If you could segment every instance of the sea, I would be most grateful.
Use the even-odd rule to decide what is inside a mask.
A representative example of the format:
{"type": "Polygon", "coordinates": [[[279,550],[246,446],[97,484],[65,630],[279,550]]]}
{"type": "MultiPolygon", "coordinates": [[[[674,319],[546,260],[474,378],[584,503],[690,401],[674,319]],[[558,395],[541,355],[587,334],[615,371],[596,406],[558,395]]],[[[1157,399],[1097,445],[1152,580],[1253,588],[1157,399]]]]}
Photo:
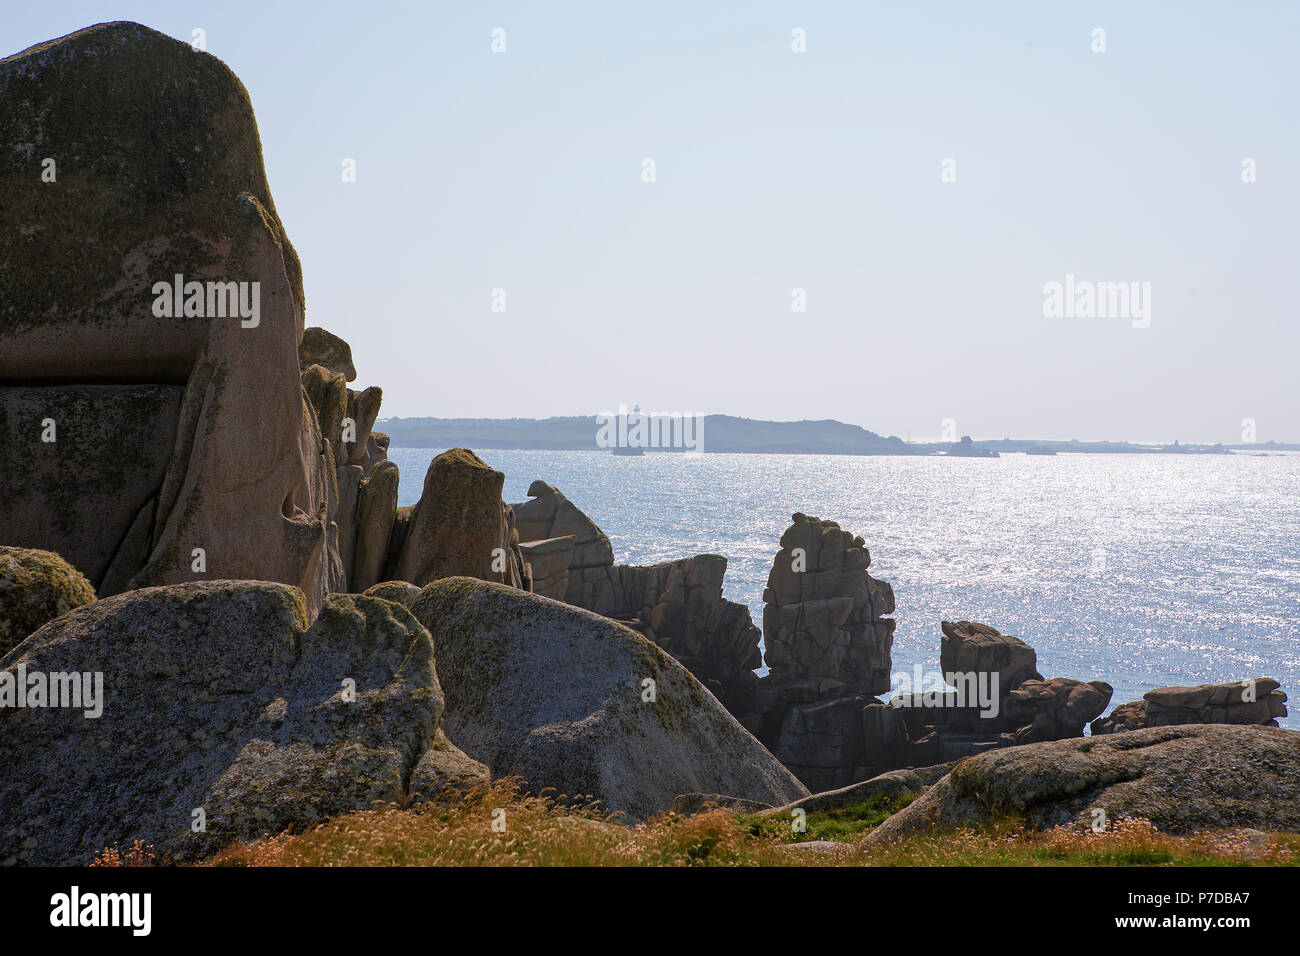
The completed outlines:
{"type": "MultiPolygon", "coordinates": [[[[527,501],[527,488],[537,478],[556,486],[608,534],[618,563],[647,564],[711,552],[728,557],[724,596],[747,605],[761,627],[764,588],[781,535],[796,511],[830,520],[864,538],[871,555],[870,574],[892,584],[897,604],[892,661],[896,682],[938,670],[942,620],[982,621],[1035,647],[1043,676],[1105,681],[1115,688],[1111,706],[1141,698],[1149,689],[1271,676],[1290,694],[1300,696],[1300,455],[1010,454],[994,459],[928,457],[649,453],[635,458],[598,451],[486,450],[477,454],[505,475],[505,501],[527,501]]],[[[428,464],[441,449],[391,448],[389,454],[401,469],[399,504],[417,502],[428,464]]],[[[1282,724],[1300,730],[1299,696],[1282,724]]]]}

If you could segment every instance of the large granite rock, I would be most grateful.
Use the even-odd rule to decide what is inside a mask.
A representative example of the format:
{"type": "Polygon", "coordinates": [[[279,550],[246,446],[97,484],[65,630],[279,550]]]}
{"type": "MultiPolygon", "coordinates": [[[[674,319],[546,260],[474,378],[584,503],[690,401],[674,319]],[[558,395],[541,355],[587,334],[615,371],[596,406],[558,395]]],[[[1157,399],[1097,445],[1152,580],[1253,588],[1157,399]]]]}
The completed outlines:
{"type": "Polygon", "coordinates": [[[57,554],[46,551],[0,546],[0,657],[5,654],[47,622],[71,610],[96,600],[96,593],[85,577],[57,554]]]}
{"type": "Polygon", "coordinates": [[[342,375],[347,383],[354,381],[357,376],[350,346],[345,340],[320,327],[306,327],[298,348],[300,368],[304,371],[313,365],[319,365],[329,372],[342,375]]]}
{"type": "Polygon", "coordinates": [[[1092,722],[1091,729],[1094,735],[1127,731],[1142,727],[1173,726],[1189,724],[1250,724],[1277,727],[1277,718],[1287,716],[1287,696],[1274,678],[1261,677],[1221,684],[1161,688],[1147,692],[1143,699],[1118,706],[1105,718],[1092,722]]]}
{"type": "Polygon", "coordinates": [[[1100,809],[1108,821],[1143,817],[1164,831],[1183,832],[1242,827],[1300,833],[1300,732],[1266,727],[1193,725],[1153,728],[1095,738],[1055,741],[993,751],[964,761],[916,801],[892,816],[864,839],[867,848],[934,827],[977,825],[1001,814],[1020,814],[1033,826],[1044,828],[1060,825],[1091,827],[1100,809]]]}
{"type": "Polygon", "coordinates": [[[273,243],[280,252],[296,342],[303,329],[302,269],[276,213],[264,171],[260,143],[249,95],[234,74],[217,58],[141,25],[119,21],[97,25],[0,59],[0,196],[0,381],[147,383],[183,385],[204,348],[213,319],[155,317],[153,283],[180,275],[201,281],[224,278],[239,227],[237,199],[244,193],[254,198],[264,212],[273,243]],[[42,182],[46,157],[55,160],[55,182],[42,182]]]}
{"type": "Polygon", "coordinates": [[[409,780],[418,779],[427,796],[476,776],[472,764],[438,734],[442,703],[429,635],[402,606],[378,598],[332,595],[310,628],[302,593],[280,584],[224,581],[146,589],[98,601],[49,623],[0,661],[0,689],[19,672],[103,674],[102,715],[88,718],[81,708],[0,708],[0,863],[83,865],[104,847],[141,839],[177,860],[193,860],[232,842],[310,824],[326,816],[405,798],[409,780]],[[192,830],[198,808],[206,814],[206,832],[192,830]]]}
{"type": "Polygon", "coordinates": [[[135,587],[228,577],[277,581],[301,587],[311,615],[343,581],[338,546],[336,457],[301,389],[297,348],[305,327],[301,269],[270,198],[252,106],[239,80],[216,58],[138,24],[110,22],[32,48],[0,62],[0,138],[7,144],[0,161],[0,381],[24,392],[0,400],[10,410],[0,434],[19,429],[4,485],[34,490],[20,516],[0,518],[0,541],[62,553],[105,594],[135,587]],[[162,307],[154,284],[176,281],[237,284],[236,299],[256,308],[254,315],[230,314],[211,287],[185,297],[184,315],[162,307]],[[59,441],[41,442],[31,420],[46,402],[59,441]],[[83,393],[90,383],[108,386],[96,394],[83,393]]]}
{"type": "Polygon", "coordinates": [[[429,465],[420,501],[412,508],[393,577],[423,586],[443,577],[467,576],[521,586],[522,562],[501,494],[505,475],[489,467],[469,449],[454,448],[437,455],[429,465]]]}
{"type": "Polygon", "coordinates": [[[564,579],[566,588],[563,599],[569,603],[605,614],[609,614],[622,599],[615,595],[615,585],[611,583],[609,571],[614,562],[613,550],[608,538],[595,522],[580,510],[552,485],[536,479],[528,488],[530,501],[511,504],[521,544],[556,538],[571,537],[570,562],[564,579]]]}
{"type": "Polygon", "coordinates": [[[466,578],[439,580],[424,590],[412,610],[429,629],[439,653],[439,671],[448,694],[444,729],[469,756],[489,766],[494,776],[519,775],[536,791],[551,786],[566,796],[591,795],[610,809],[638,819],[670,808],[679,793],[723,793],[772,805],[784,804],[808,793],[683,667],[640,634],[600,615],[508,587],[466,578]]]}
{"type": "Polygon", "coordinates": [[[892,588],[866,573],[871,559],[863,539],[842,530],[836,523],[797,513],[781,539],[781,549],[775,556],[764,595],[763,630],[766,660],[774,681],[832,678],[843,683],[848,693],[870,695],[885,693],[890,689],[891,651],[895,621],[887,616],[895,610],[892,588]]]}
{"type": "Polygon", "coordinates": [[[1012,691],[1027,679],[1043,680],[1036,667],[1037,661],[1034,649],[1018,638],[1000,633],[995,629],[985,624],[967,621],[950,622],[944,621],[941,625],[942,635],[940,665],[944,674],[986,673],[998,675],[997,691],[1000,696],[1012,691]]]}

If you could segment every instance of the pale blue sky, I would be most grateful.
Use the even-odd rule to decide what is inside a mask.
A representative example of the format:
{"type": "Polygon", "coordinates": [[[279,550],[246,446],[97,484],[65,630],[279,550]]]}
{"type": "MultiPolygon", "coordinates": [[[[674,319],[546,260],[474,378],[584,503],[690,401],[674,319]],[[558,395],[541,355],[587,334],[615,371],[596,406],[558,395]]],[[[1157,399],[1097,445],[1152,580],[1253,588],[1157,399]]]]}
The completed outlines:
{"type": "Polygon", "coordinates": [[[310,3],[297,12],[275,3],[51,2],[5,5],[4,54],[105,19],[133,19],[188,42],[195,26],[251,91],[275,202],[304,265],[308,320],[350,340],[362,383],[384,386],[384,415],[522,417],[593,413],[625,403],[663,411],[730,413],[760,418],[834,418],[913,438],[937,437],[945,417],[973,436],[1240,441],[1242,418],[1256,419],[1259,439],[1300,439],[1296,276],[1300,162],[1300,5],[1292,3],[600,3],[310,3]],[[1070,274],[1092,280],[1152,283],[1151,327],[1135,330],[1127,319],[1045,319],[1042,285],[1070,274]],[[808,313],[791,313],[792,288],[807,289],[808,313]],[[341,182],[342,158],[357,159],[358,182],[341,182]],[[939,181],[943,158],[956,159],[957,183],[939,181]],[[1242,158],[1256,160],[1258,182],[1241,183],[1242,158]],[[505,28],[507,52],[491,53],[491,30],[505,28]],[[793,28],[807,30],[807,53],[791,52],[793,28]],[[657,183],[641,182],[642,158],[656,160],[657,183]],[[1105,28],[1107,52],[1091,53],[1093,28],[1105,28]],[[489,310],[496,287],[506,289],[506,313],[489,310]]]}

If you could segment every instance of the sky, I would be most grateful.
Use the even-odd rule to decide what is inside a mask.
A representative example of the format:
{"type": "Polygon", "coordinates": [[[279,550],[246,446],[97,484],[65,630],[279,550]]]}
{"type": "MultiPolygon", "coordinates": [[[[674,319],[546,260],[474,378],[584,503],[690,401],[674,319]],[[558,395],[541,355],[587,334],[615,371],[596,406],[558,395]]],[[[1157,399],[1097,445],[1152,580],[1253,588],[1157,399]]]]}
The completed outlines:
{"type": "Polygon", "coordinates": [[[4,2],[0,56],[103,20],[132,19],[190,43],[195,29],[251,92],[275,206],[303,262],[307,320],[350,341],[361,386],[383,386],[383,416],[512,417],[589,414],[639,404],[644,411],[729,414],[779,420],[832,418],[914,440],[938,439],[950,418],[957,432],[980,437],[1240,442],[1248,419],[1258,440],[1300,440],[1297,290],[1300,181],[1300,3],[1123,2],[367,3],[4,2]],[[1049,314],[1047,287],[1077,283],[1134,283],[1139,294],[1119,315],[1049,314]]]}

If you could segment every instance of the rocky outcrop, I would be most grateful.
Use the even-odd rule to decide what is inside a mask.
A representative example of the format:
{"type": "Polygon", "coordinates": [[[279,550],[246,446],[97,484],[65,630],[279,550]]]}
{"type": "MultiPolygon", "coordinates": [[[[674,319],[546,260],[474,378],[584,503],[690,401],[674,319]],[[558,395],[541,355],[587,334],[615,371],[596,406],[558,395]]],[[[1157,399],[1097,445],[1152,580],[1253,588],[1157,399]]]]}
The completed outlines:
{"type": "Polygon", "coordinates": [[[18,429],[3,482],[34,490],[25,508],[0,510],[0,542],[55,550],[84,572],[105,596],[132,587],[223,578],[274,580],[302,588],[311,615],[342,582],[337,543],[335,462],[300,385],[297,347],[305,326],[301,268],[269,195],[251,103],[239,80],[217,59],[138,24],[110,22],[0,60],[0,137],[12,146],[0,160],[0,387],[0,433],[18,429]]]}
{"type": "Polygon", "coordinates": [[[902,765],[907,737],[900,717],[884,708],[873,695],[889,690],[894,602],[891,586],[869,575],[870,556],[863,539],[843,530],[834,522],[796,513],[781,539],[764,594],[763,637],[769,673],[757,682],[741,711],[746,724],[811,790],[822,791],[843,787],[902,765]]]}
{"type": "Polygon", "coordinates": [[[1224,684],[1158,688],[1144,694],[1146,725],[1154,727],[1198,723],[1249,724],[1276,726],[1276,718],[1288,715],[1285,705],[1288,696],[1281,691],[1279,682],[1267,676],[1224,684]]]}
{"type": "Polygon", "coordinates": [[[413,607],[413,614],[428,627],[438,650],[440,675],[447,692],[446,731],[467,754],[489,766],[494,776],[521,775],[535,791],[549,786],[568,796],[591,795],[608,808],[638,819],[669,808],[681,793],[724,793],[775,806],[806,795],[806,791],[683,667],[640,634],[600,615],[504,586],[465,578],[436,581],[425,589],[413,607]]]}
{"type": "Polygon", "coordinates": [[[1036,669],[1037,660],[1035,650],[1018,638],[1002,634],[988,625],[967,621],[950,622],[944,621],[941,625],[942,635],[940,665],[944,674],[959,673],[997,674],[998,693],[1004,694],[1018,688],[1023,681],[1030,679],[1039,681],[1043,679],[1036,669]]]}
{"type": "Polygon", "coordinates": [[[1261,677],[1222,684],[1210,684],[1187,687],[1164,687],[1147,692],[1142,700],[1120,705],[1107,717],[1092,723],[1093,735],[1127,731],[1143,727],[1175,726],[1190,724],[1248,724],[1277,727],[1277,718],[1287,716],[1287,696],[1274,678],[1261,677]]]}
{"type": "Polygon", "coordinates": [[[957,760],[1003,747],[1082,736],[1085,726],[1106,709],[1114,689],[1102,681],[1084,682],[1067,678],[1042,679],[1038,674],[1035,650],[1023,641],[976,621],[942,622],[941,662],[943,679],[957,691],[915,691],[892,698],[890,705],[899,711],[907,731],[906,759],[911,766],[957,760]]]}
{"type": "Polygon", "coordinates": [[[302,331],[303,294],[299,261],[278,218],[265,175],[258,133],[249,95],[234,74],[218,58],[136,23],[102,23],[0,60],[0,140],[9,145],[0,156],[0,243],[0,381],[59,383],[186,383],[213,326],[229,320],[202,316],[156,316],[153,285],[180,275],[200,281],[227,277],[231,249],[241,228],[239,196],[248,195],[264,212],[272,244],[279,251],[297,337],[302,331]]]}
{"type": "Polygon", "coordinates": [[[871,558],[862,538],[843,531],[836,523],[797,513],[781,540],[781,551],[775,556],[764,595],[763,629],[766,661],[776,682],[831,678],[843,683],[848,693],[874,695],[890,690],[891,650],[895,622],[887,616],[895,610],[892,588],[867,574],[871,558]]]}
{"type": "Polygon", "coordinates": [[[895,814],[864,839],[867,848],[936,827],[977,825],[1000,815],[1017,815],[1039,829],[1057,826],[1093,827],[1095,821],[1112,823],[1126,818],[1144,818],[1163,831],[1184,832],[1243,827],[1300,833],[1300,732],[1264,727],[1195,725],[1153,728],[1095,738],[1055,741],[994,751],[966,760],[909,806],[895,814]]]}
{"type": "MultiPolygon", "coordinates": [[[[559,538],[571,538],[570,559],[564,581],[566,589],[562,599],[571,604],[601,613],[607,614],[626,603],[623,596],[616,593],[617,585],[611,578],[610,570],[614,563],[614,553],[608,538],[595,523],[552,485],[537,479],[528,488],[530,501],[511,504],[521,545],[559,538]]],[[[557,574],[553,569],[550,578],[557,574]]]]}
{"type": "Polygon", "coordinates": [[[305,372],[311,365],[319,365],[328,372],[342,375],[347,383],[354,381],[357,376],[350,346],[346,341],[322,328],[316,327],[306,327],[298,349],[300,368],[305,372]]]}
{"type": "Polygon", "coordinates": [[[522,561],[509,514],[500,497],[505,475],[489,467],[470,450],[457,448],[441,453],[430,463],[421,498],[411,511],[397,562],[391,577],[423,586],[438,579],[456,576],[468,576],[522,587],[522,561]]]}
{"type": "Polygon", "coordinates": [[[803,703],[812,690],[805,685],[782,686],[770,712],[780,721],[772,746],[773,754],[815,793],[836,789],[871,778],[888,769],[908,765],[911,757],[905,726],[899,713],[876,700],[859,695],[829,696],[803,703]]]}
{"type": "Polygon", "coordinates": [[[56,554],[46,551],[0,546],[0,657],[5,654],[47,622],[75,608],[96,601],[94,589],[82,574],[56,554]]]}
{"type": "Polygon", "coordinates": [[[1066,678],[1056,678],[1049,680],[1024,680],[1005,700],[1008,723],[1016,728],[1014,741],[1018,744],[1040,741],[1052,741],[1073,737],[1081,737],[1087,723],[1103,712],[1111,699],[1114,688],[1102,681],[1083,682],[1066,678]]]}
{"type": "Polygon", "coordinates": [[[0,774],[0,862],[83,865],[104,847],[140,839],[179,861],[202,857],[231,842],[311,824],[327,816],[404,798],[417,779],[427,796],[483,775],[438,734],[442,702],[429,635],[404,608],[388,600],[332,594],[310,627],[302,593],[280,584],[227,581],[146,589],[98,601],[53,620],[0,662],[0,690],[19,675],[59,673],[102,676],[101,714],[87,717],[85,706],[0,708],[0,766],[25,768],[24,772],[0,774]]]}

